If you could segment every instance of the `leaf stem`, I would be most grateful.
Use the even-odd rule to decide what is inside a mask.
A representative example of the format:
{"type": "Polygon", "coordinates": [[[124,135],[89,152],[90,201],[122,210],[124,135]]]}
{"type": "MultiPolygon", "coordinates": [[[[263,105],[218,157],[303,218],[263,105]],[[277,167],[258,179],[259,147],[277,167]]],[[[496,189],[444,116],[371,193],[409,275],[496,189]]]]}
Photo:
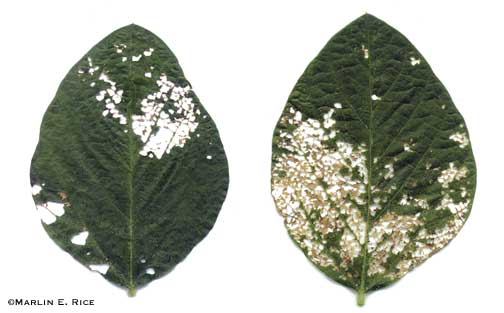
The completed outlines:
{"type": "Polygon", "coordinates": [[[357,303],[359,306],[363,306],[365,303],[365,290],[363,288],[359,288],[357,296],[357,303]]]}
{"type": "Polygon", "coordinates": [[[136,293],[136,289],[135,286],[131,285],[129,286],[128,287],[128,296],[131,297],[135,297],[136,293]]]}

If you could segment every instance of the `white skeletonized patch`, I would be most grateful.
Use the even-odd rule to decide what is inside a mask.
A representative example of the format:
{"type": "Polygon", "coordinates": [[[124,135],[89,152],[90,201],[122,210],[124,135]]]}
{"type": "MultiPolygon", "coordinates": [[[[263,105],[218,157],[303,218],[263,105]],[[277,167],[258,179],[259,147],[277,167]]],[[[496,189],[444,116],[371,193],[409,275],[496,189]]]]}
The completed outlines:
{"type": "Polygon", "coordinates": [[[447,207],[454,216],[443,226],[437,229],[432,233],[427,232],[425,229],[421,229],[416,238],[409,253],[410,259],[401,261],[397,266],[399,273],[395,276],[400,277],[407,273],[414,266],[421,263],[431,256],[431,255],[445,246],[458,234],[463,225],[468,211],[469,201],[459,203],[455,203],[450,197],[445,196],[439,206],[435,208],[436,210],[447,209],[447,207]]]}
{"type": "Polygon", "coordinates": [[[92,60],[93,59],[89,57],[87,58],[88,62],[88,73],[91,75],[95,74],[93,73],[96,72],[99,68],[99,66],[94,66],[92,60]]]}
{"type": "Polygon", "coordinates": [[[107,116],[109,113],[114,119],[118,119],[120,124],[127,125],[127,119],[125,115],[118,110],[117,105],[121,103],[124,90],[116,88],[116,82],[112,81],[105,72],[100,74],[99,80],[105,82],[109,87],[103,90],[100,90],[96,96],[96,99],[100,102],[105,102],[105,110],[102,112],[103,116],[107,116]]]}
{"type": "Polygon", "coordinates": [[[40,185],[36,184],[35,183],[32,187],[32,195],[35,196],[39,194],[42,190],[43,189],[40,185]]]}
{"type": "Polygon", "coordinates": [[[369,209],[371,216],[375,216],[377,212],[378,212],[382,209],[383,199],[377,198],[379,197],[375,197],[372,199],[372,203],[369,205],[369,209]]]}
{"type": "Polygon", "coordinates": [[[401,198],[398,203],[399,205],[404,206],[409,206],[413,205],[420,208],[424,209],[428,208],[428,202],[424,199],[418,199],[413,197],[406,194],[403,194],[401,198]]]}
{"type": "MultiPolygon", "coordinates": [[[[367,148],[364,144],[357,145],[342,141],[330,142],[332,148],[328,147],[331,132],[337,132],[337,122],[333,119],[334,109],[329,109],[322,117],[321,121],[310,118],[304,118],[302,113],[291,108],[281,119],[282,128],[276,138],[276,145],[284,151],[276,154],[272,172],[272,194],[277,208],[291,236],[304,251],[310,260],[319,266],[331,268],[341,273],[342,277],[351,279],[347,269],[355,258],[363,255],[365,246],[369,259],[367,276],[384,275],[393,279],[399,278],[447,244],[460,230],[467,216],[470,204],[467,188],[463,185],[455,187],[450,183],[457,181],[463,183],[468,174],[466,166],[457,167],[452,163],[438,173],[437,182],[442,186],[442,198],[436,202],[429,202],[430,197],[420,194],[409,194],[392,185],[380,190],[377,186],[368,186],[367,148]],[[425,214],[434,210],[448,210],[451,216],[446,217],[446,223],[434,230],[425,225],[425,214]],[[390,269],[389,259],[391,255],[401,255],[401,259],[396,265],[397,271],[390,269]],[[367,203],[371,218],[367,235],[366,233],[366,219],[362,212],[367,203]],[[338,244],[334,245],[330,236],[336,233],[341,235],[338,244]],[[463,201],[455,201],[452,197],[453,192],[459,192],[463,201]],[[338,254],[341,261],[336,264],[333,254],[338,254]],[[367,187],[373,193],[368,198],[367,187]]],[[[391,180],[400,169],[394,167],[395,158],[374,174],[385,180],[391,180]]],[[[412,153],[415,143],[404,143],[404,151],[412,153]]],[[[426,161],[426,168],[431,170],[432,162],[426,161]]]]}
{"type": "Polygon", "coordinates": [[[155,270],[152,268],[147,268],[146,271],[146,273],[150,275],[154,275],[155,274],[155,270]]]}
{"type": "Polygon", "coordinates": [[[143,52],[144,56],[148,57],[151,56],[154,51],[154,49],[152,48],[150,48],[148,49],[143,52]]]}
{"type": "MultiPolygon", "coordinates": [[[[155,156],[159,159],[166,153],[168,154],[175,147],[183,147],[197,127],[196,115],[200,115],[200,110],[195,108],[189,86],[178,86],[168,80],[166,74],[161,74],[156,82],[158,90],[148,95],[140,102],[142,114],[131,115],[131,122],[134,134],[140,137],[144,145],[139,152],[142,156],[147,156],[151,158],[155,156]],[[168,111],[164,108],[169,106],[168,111]]],[[[120,124],[124,125],[128,124],[127,116],[119,107],[122,101],[124,90],[118,88],[116,82],[109,77],[104,70],[97,79],[107,84],[107,88],[97,91],[96,100],[103,103],[105,107],[102,113],[102,117],[111,117],[118,120],[120,124]]],[[[154,48],[150,48],[137,55],[130,56],[133,62],[138,62],[143,57],[149,57],[154,53],[154,48]]],[[[127,46],[123,44],[114,45],[117,54],[122,54],[127,46]]],[[[152,72],[145,72],[144,77],[152,78],[152,72]]],[[[126,62],[128,57],[123,56],[121,61],[126,62]]],[[[92,61],[89,57],[89,66],[92,67],[92,61]]],[[[92,82],[92,88],[96,82],[92,82]]],[[[151,66],[151,70],[155,68],[151,66]]],[[[127,133],[127,129],[123,131],[127,133]]]]}
{"type": "Polygon", "coordinates": [[[375,94],[373,94],[372,96],[371,94],[371,98],[373,101],[377,101],[383,99],[375,94]]]}
{"type": "Polygon", "coordinates": [[[385,179],[390,179],[394,177],[394,166],[392,162],[385,165],[386,172],[384,176],[385,179]]]}
{"type": "Polygon", "coordinates": [[[453,162],[452,162],[450,163],[449,164],[449,168],[446,169],[442,171],[440,175],[437,179],[438,182],[441,183],[444,188],[448,188],[449,184],[456,180],[459,180],[467,176],[468,171],[466,167],[457,168],[455,167],[453,162]]]}
{"type": "Polygon", "coordinates": [[[51,202],[47,202],[45,203],[36,205],[37,209],[38,212],[40,217],[45,224],[49,225],[53,223],[57,220],[57,217],[61,217],[65,212],[64,207],[64,203],[51,202]]]}
{"type": "Polygon", "coordinates": [[[141,100],[141,105],[142,115],[132,115],[132,124],[133,132],[139,136],[144,145],[139,153],[143,156],[154,154],[159,160],[165,153],[169,154],[174,147],[183,147],[190,136],[196,129],[198,125],[195,117],[201,113],[196,109],[192,99],[189,95],[190,90],[189,86],[183,87],[177,86],[172,82],[168,80],[165,74],[162,74],[156,82],[159,88],[157,92],[147,95],[147,97],[141,100]],[[173,102],[173,109],[169,109],[167,113],[163,109],[169,101],[173,102]]]}
{"type": "MultiPolygon", "coordinates": [[[[468,199],[461,202],[457,202],[451,198],[450,192],[454,190],[449,187],[451,182],[465,178],[468,170],[464,167],[456,168],[453,163],[449,163],[449,167],[441,172],[437,180],[442,186],[444,195],[437,207],[431,208],[425,199],[418,199],[411,196],[404,195],[402,202],[418,207],[424,210],[449,210],[452,216],[444,225],[438,228],[433,232],[429,232],[424,228],[421,227],[414,241],[409,243],[410,247],[407,253],[407,258],[400,261],[396,267],[399,270],[397,274],[390,276],[400,277],[404,275],[416,265],[421,263],[445,246],[456,236],[462,227],[467,216],[469,209],[470,202],[468,199]]],[[[467,194],[466,187],[462,186],[459,191],[464,199],[467,194]]],[[[415,216],[421,216],[420,212],[415,216]]],[[[420,223],[419,226],[424,226],[420,223]]]]}
{"type": "Polygon", "coordinates": [[[65,212],[64,207],[64,203],[51,202],[47,202],[46,204],[45,202],[45,207],[51,212],[57,216],[59,217],[63,215],[65,212]]]}
{"type": "Polygon", "coordinates": [[[323,124],[324,128],[330,128],[335,124],[335,120],[331,118],[334,112],[334,109],[331,108],[328,112],[329,113],[324,114],[324,119],[323,124]]]}
{"type": "Polygon", "coordinates": [[[125,44],[115,44],[114,46],[116,50],[116,53],[120,54],[124,52],[123,51],[127,48],[127,45],[125,44]]]}
{"type": "Polygon", "coordinates": [[[44,205],[37,205],[37,211],[38,213],[40,218],[44,224],[49,225],[55,222],[56,222],[57,218],[54,214],[49,211],[44,205]]]}
{"type": "Polygon", "coordinates": [[[88,237],[89,236],[89,232],[87,231],[82,231],[82,232],[73,236],[71,240],[72,243],[78,245],[85,245],[88,237]]]}
{"type": "Polygon", "coordinates": [[[468,138],[466,133],[457,132],[453,134],[448,138],[458,143],[460,148],[465,148],[469,143],[469,138],[468,138]]]}
{"type": "Polygon", "coordinates": [[[331,233],[345,229],[342,238],[342,248],[339,252],[346,261],[345,266],[360,253],[366,227],[360,212],[353,202],[346,200],[350,198],[361,204],[365,203],[364,195],[367,181],[367,171],[365,154],[366,150],[365,146],[355,146],[342,141],[337,142],[335,151],[327,149],[323,143],[328,137],[328,131],[326,126],[331,126],[335,123],[332,117],[333,109],[324,115],[323,123],[313,119],[302,120],[302,114],[292,109],[282,118],[281,123],[297,126],[292,132],[281,131],[279,135],[281,139],[278,146],[292,153],[280,155],[274,166],[272,192],[277,208],[284,219],[285,224],[291,235],[306,252],[312,261],[322,266],[336,266],[328,251],[324,247],[325,237],[331,233]],[[311,224],[308,217],[314,212],[320,217],[311,224]],[[351,174],[355,170],[360,179],[354,179],[351,174]],[[328,188],[321,187],[323,181],[328,188]]]}
{"type": "Polygon", "coordinates": [[[363,45],[362,44],[361,49],[363,53],[364,59],[368,59],[369,57],[369,49],[367,48],[363,45]]]}
{"type": "Polygon", "coordinates": [[[105,275],[110,267],[110,265],[108,264],[92,264],[94,265],[89,265],[89,268],[93,271],[97,272],[103,275],[105,275]]]}
{"type": "Polygon", "coordinates": [[[376,222],[369,232],[368,245],[368,251],[371,257],[371,261],[369,265],[368,275],[372,275],[380,273],[385,273],[385,265],[390,254],[390,253],[397,254],[402,252],[410,241],[408,233],[421,224],[419,220],[419,215],[398,215],[392,212],[388,212],[376,222]],[[386,240],[384,240],[384,236],[388,236],[386,240]]]}
{"type": "Polygon", "coordinates": [[[410,64],[413,66],[417,65],[421,63],[421,60],[419,59],[413,58],[415,57],[410,57],[410,64]]]}

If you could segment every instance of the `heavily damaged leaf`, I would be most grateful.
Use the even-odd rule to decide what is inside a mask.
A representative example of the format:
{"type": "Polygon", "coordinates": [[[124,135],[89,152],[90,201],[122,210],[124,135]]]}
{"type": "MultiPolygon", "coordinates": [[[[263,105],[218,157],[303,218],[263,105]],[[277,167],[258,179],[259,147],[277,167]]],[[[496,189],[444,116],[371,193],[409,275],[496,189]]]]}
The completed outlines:
{"type": "Polygon", "coordinates": [[[152,33],[136,25],[130,25],[116,31],[97,44],[71,69],[61,84],[43,119],[39,142],[32,160],[31,179],[34,200],[42,217],[44,228],[56,243],[89,269],[99,272],[108,280],[129,290],[132,296],[136,289],[165,274],[186,257],[194,246],[203,239],[213,226],[226,195],[228,184],[228,170],[226,158],[216,126],[197,98],[173,54],[163,42],[152,33]]]}
{"type": "Polygon", "coordinates": [[[462,117],[452,102],[450,96],[422,56],[403,35],[377,18],[367,14],[353,22],[334,36],[310,64],[292,91],[274,134],[272,168],[272,196],[290,235],[312,263],[334,280],[358,291],[358,304],[363,305],[365,292],[382,288],[396,281],[449,243],[461,229],[470,212],[476,185],[476,169],[466,126],[462,117]]]}

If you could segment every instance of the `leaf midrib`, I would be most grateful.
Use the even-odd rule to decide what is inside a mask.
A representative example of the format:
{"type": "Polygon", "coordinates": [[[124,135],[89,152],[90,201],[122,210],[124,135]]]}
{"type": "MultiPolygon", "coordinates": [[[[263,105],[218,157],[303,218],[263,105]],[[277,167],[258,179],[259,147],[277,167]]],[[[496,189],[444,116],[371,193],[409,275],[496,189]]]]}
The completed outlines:
{"type": "Polygon", "coordinates": [[[365,217],[366,226],[365,237],[363,247],[363,258],[360,278],[361,279],[358,291],[358,298],[357,300],[359,305],[364,305],[364,296],[366,292],[366,281],[368,266],[368,254],[367,250],[369,239],[370,217],[371,190],[372,172],[372,158],[373,132],[372,125],[374,109],[373,110],[372,88],[371,57],[371,43],[369,31],[367,29],[368,69],[368,103],[370,114],[369,113],[368,130],[368,176],[366,188],[367,196],[366,216],[365,217]]]}
{"type": "MultiPolygon", "coordinates": [[[[135,84],[130,84],[132,81],[132,77],[131,79],[133,62],[130,59],[128,71],[128,82],[132,87],[133,91],[126,109],[127,109],[128,133],[128,171],[127,180],[128,206],[128,250],[129,254],[128,257],[129,261],[128,270],[128,275],[129,279],[128,286],[128,296],[134,296],[136,292],[136,289],[133,277],[133,259],[134,249],[133,244],[134,230],[133,223],[134,225],[133,214],[134,203],[133,190],[133,172],[136,153],[134,145],[133,129],[132,124],[132,111],[136,96],[136,91],[135,84]]],[[[130,32],[130,37],[129,46],[133,51],[133,28],[130,32]]]]}

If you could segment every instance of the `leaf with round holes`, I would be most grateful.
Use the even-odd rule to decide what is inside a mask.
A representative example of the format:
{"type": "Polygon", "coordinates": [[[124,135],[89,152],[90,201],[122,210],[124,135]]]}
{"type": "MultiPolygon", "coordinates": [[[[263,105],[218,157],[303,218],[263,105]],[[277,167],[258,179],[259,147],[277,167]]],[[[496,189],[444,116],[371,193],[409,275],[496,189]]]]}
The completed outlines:
{"type": "Polygon", "coordinates": [[[277,208],[282,217],[289,234],[311,262],[332,279],[357,291],[359,305],[363,305],[365,293],[391,284],[448,244],[461,229],[471,210],[476,184],[476,168],[466,125],[447,92],[422,56],[404,36],[381,20],[366,14],[347,26],[333,37],[310,64],[295,86],[274,132],[272,164],[272,195],[277,208]]]}
{"type": "Polygon", "coordinates": [[[94,47],[71,69],[61,84],[43,119],[38,144],[31,164],[31,181],[35,203],[43,219],[44,228],[56,243],[80,262],[92,270],[100,272],[106,279],[129,290],[130,296],[140,287],[168,272],[186,257],[192,249],[212,228],[225,198],[228,186],[228,170],[226,157],[215,125],[186,80],[175,56],[163,42],[152,33],[136,25],[131,25],[113,32],[94,47]]]}

